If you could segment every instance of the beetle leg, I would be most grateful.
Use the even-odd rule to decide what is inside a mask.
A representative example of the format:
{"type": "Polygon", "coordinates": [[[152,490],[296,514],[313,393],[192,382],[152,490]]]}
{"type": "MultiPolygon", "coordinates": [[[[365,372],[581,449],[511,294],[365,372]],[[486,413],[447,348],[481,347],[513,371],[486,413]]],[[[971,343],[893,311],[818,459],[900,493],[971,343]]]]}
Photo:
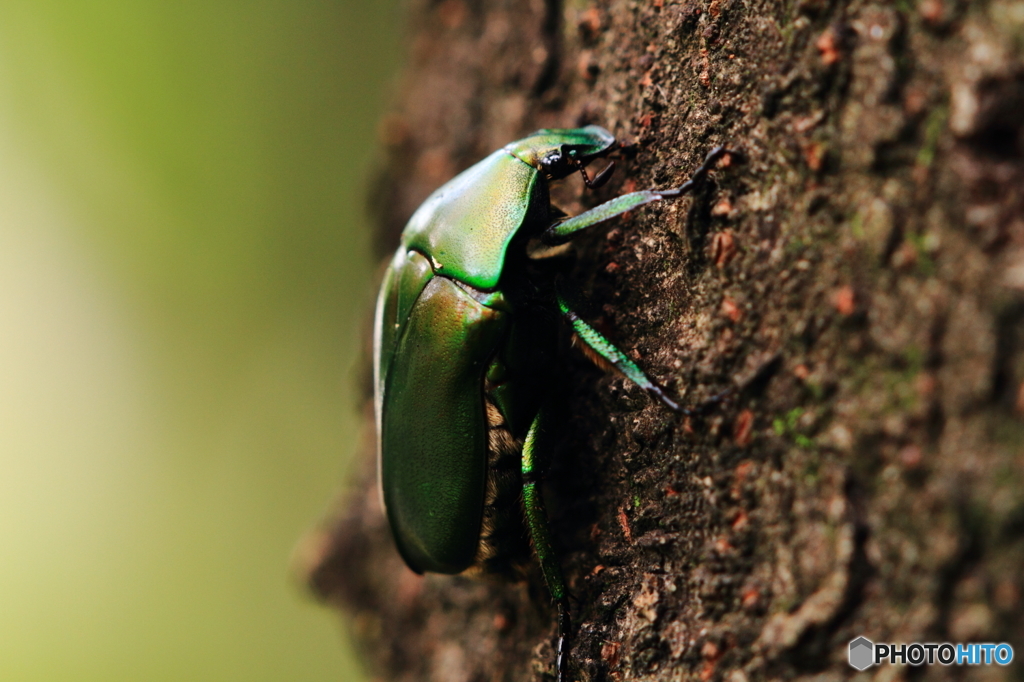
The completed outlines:
{"type": "Polygon", "coordinates": [[[610,219],[651,202],[679,197],[689,192],[715,165],[719,159],[726,155],[736,153],[723,147],[716,147],[708,153],[702,165],[697,169],[689,180],[677,188],[665,190],[647,190],[621,195],[573,217],[559,221],[547,228],[540,236],[543,241],[550,244],[561,243],[569,239],[578,231],[610,219]]]}
{"type": "Polygon", "coordinates": [[[558,294],[557,299],[560,310],[569,322],[577,336],[583,343],[588,353],[598,366],[612,367],[649,393],[672,411],[688,416],[697,416],[711,406],[720,402],[731,393],[732,389],[726,389],[709,398],[693,409],[685,408],[668,396],[664,389],[655,382],[620,349],[610,342],[599,332],[579,317],[577,313],[571,309],[563,297],[558,294]]]}
{"type": "Polygon", "coordinates": [[[558,244],[569,240],[576,232],[608,220],[643,205],[664,198],[660,192],[652,190],[647,190],[619,196],[580,214],[555,223],[540,234],[543,242],[550,244],[558,244]]]}
{"type": "MultiPolygon", "coordinates": [[[[560,244],[553,244],[547,243],[539,238],[533,238],[528,243],[526,249],[527,256],[532,260],[540,260],[558,257],[569,253],[572,247],[567,240],[560,244]]],[[[552,217],[556,220],[564,220],[568,215],[556,205],[551,204],[549,212],[552,217]]]]}
{"type": "Polygon", "coordinates": [[[572,252],[572,245],[568,242],[561,244],[547,244],[538,240],[531,240],[527,246],[526,253],[528,258],[532,260],[543,260],[551,258],[556,258],[564,256],[572,252]]]}
{"type": "Polygon", "coordinates": [[[693,174],[689,180],[679,187],[671,190],[664,190],[659,193],[665,198],[675,198],[688,192],[716,165],[718,160],[727,155],[738,155],[738,153],[721,146],[714,148],[707,154],[703,163],[693,174]]]}
{"type": "Polygon", "coordinates": [[[683,408],[668,396],[664,390],[655,382],[621,350],[614,345],[595,329],[579,317],[562,296],[558,294],[557,299],[559,308],[570,324],[576,334],[590,351],[594,352],[598,358],[617,370],[641,388],[645,390],[673,411],[687,415],[694,415],[693,411],[683,408]]]}
{"type": "Polygon", "coordinates": [[[541,416],[539,412],[531,424],[523,445],[522,455],[523,503],[527,525],[542,574],[550,595],[557,607],[557,631],[556,660],[557,682],[566,682],[567,654],[567,645],[570,635],[571,623],[567,594],[560,566],[552,546],[551,535],[540,487],[540,476],[536,466],[534,453],[541,416]]]}

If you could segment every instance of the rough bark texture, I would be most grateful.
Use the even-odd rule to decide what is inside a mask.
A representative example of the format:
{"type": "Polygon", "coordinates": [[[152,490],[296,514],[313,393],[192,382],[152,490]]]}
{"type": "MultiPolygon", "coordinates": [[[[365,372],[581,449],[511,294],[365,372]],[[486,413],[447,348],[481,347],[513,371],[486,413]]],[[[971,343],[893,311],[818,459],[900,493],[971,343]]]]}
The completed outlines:
{"type": "MultiPolygon", "coordinates": [[[[576,273],[610,335],[691,406],[731,385],[732,395],[703,418],[681,422],[621,378],[602,374],[578,355],[570,355],[571,411],[547,486],[555,538],[574,600],[573,675],[576,680],[693,679],[738,681],[819,676],[828,680],[851,677],[846,644],[859,634],[882,642],[1008,641],[1024,654],[1024,137],[1024,4],[1018,1],[901,0],[893,3],[748,0],[659,0],[608,2],[421,0],[411,6],[410,62],[395,112],[381,126],[390,159],[377,186],[381,255],[392,250],[404,221],[431,190],[487,153],[537,127],[600,123],[628,143],[611,186],[594,194],[572,180],[556,197],[569,212],[635,187],[668,187],[683,181],[712,146],[725,143],[744,150],[747,163],[717,170],[696,196],[646,209],[580,238],[576,273]]],[[[309,581],[323,598],[350,613],[371,671],[386,680],[543,680],[552,670],[553,617],[537,572],[521,585],[410,573],[394,551],[376,497],[368,424],[365,474],[331,521],[307,544],[309,581]]],[[[867,671],[879,678],[1021,678],[1018,661],[1008,668],[882,667],[867,671]]]]}

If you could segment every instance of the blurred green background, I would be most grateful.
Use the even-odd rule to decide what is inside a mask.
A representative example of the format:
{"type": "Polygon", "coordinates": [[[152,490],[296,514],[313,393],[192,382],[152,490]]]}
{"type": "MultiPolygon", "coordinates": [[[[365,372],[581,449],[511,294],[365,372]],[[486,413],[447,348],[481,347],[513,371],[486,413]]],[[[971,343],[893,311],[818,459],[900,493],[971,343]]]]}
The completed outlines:
{"type": "Polygon", "coordinates": [[[357,669],[342,642],[336,614],[314,604],[288,578],[289,557],[299,537],[321,516],[339,486],[356,439],[360,346],[372,304],[373,274],[363,200],[381,112],[401,48],[400,11],[389,2],[185,2],[0,0],[0,680],[335,680],[356,678],[357,669]]]}

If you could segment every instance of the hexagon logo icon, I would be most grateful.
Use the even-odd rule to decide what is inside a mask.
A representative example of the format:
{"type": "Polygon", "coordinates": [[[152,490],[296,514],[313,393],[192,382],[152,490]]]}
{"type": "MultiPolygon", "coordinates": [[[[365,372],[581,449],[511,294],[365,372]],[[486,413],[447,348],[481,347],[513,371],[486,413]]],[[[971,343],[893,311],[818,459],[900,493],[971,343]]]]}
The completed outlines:
{"type": "Polygon", "coordinates": [[[873,665],[873,651],[874,645],[872,641],[862,636],[852,640],[849,644],[849,664],[857,670],[862,671],[873,665]]]}

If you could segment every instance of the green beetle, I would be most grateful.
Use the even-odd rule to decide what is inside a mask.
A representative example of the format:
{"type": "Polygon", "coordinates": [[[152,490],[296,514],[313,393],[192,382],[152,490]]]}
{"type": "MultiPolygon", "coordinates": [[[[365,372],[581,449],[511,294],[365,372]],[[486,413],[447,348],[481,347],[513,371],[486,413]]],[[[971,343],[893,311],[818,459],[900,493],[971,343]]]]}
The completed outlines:
{"type": "Polygon", "coordinates": [[[535,453],[553,361],[550,352],[557,340],[559,315],[604,364],[611,365],[674,411],[687,413],[623,353],[577,315],[552,279],[530,264],[536,243],[552,246],[567,242],[576,232],[648,203],[683,195],[728,152],[722,147],[712,150],[688,182],[676,189],[633,192],[613,199],[572,218],[551,206],[547,184],[579,171],[588,187],[598,187],[609,177],[613,164],[591,180],[584,166],[612,150],[616,139],[604,128],[589,126],[576,129],[544,129],[498,150],[436,190],[410,218],[384,279],[377,302],[374,333],[374,378],[380,491],[397,549],[413,571],[455,574],[470,570],[500,570],[517,551],[504,540],[523,536],[524,523],[558,614],[557,671],[559,682],[565,678],[567,638],[570,626],[566,589],[552,544],[540,493],[535,453]]]}

